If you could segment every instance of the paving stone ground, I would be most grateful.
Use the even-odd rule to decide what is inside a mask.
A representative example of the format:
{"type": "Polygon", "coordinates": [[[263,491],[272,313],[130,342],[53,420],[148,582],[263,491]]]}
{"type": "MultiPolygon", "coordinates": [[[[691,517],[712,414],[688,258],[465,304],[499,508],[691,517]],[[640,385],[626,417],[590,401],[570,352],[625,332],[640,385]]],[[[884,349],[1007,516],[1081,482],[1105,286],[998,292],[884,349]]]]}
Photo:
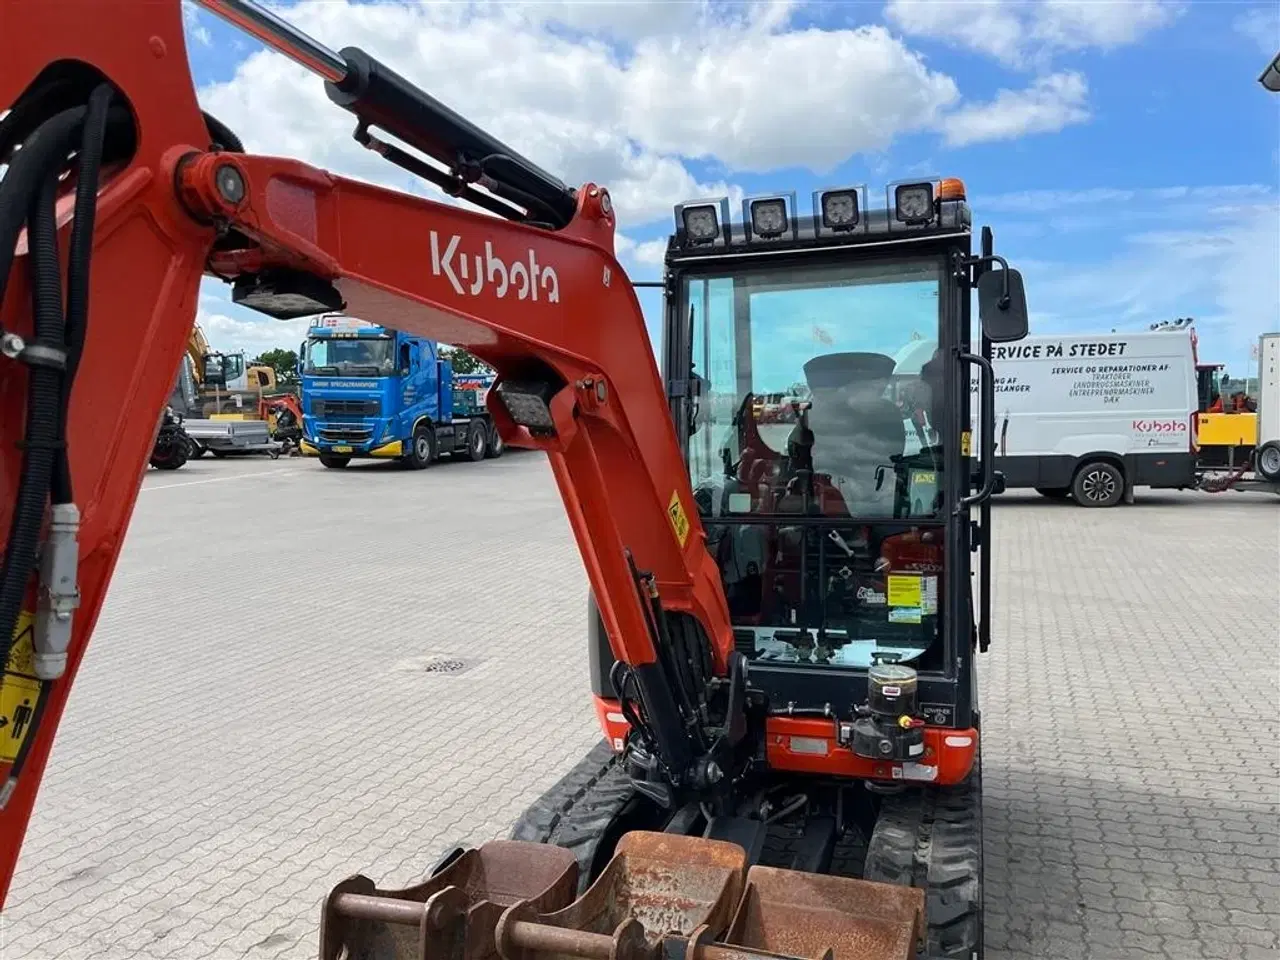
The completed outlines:
{"type": "MultiPolygon", "coordinates": [[[[197,461],[175,474],[148,476],[105,611],[55,747],[0,930],[3,960],[223,960],[315,957],[320,900],[337,880],[360,871],[389,886],[414,882],[452,845],[502,836],[518,813],[598,739],[585,685],[585,579],[549,472],[541,455],[518,452],[486,464],[444,463],[418,474],[375,465],[336,473],[309,461],[197,461]],[[433,656],[464,661],[461,673],[428,671],[433,656]]],[[[983,665],[989,960],[1261,960],[1276,957],[1280,934],[1280,723],[1280,502],[1259,495],[1161,496],[1140,492],[1137,505],[1099,512],[1012,495],[998,503],[997,638],[983,665]]]]}

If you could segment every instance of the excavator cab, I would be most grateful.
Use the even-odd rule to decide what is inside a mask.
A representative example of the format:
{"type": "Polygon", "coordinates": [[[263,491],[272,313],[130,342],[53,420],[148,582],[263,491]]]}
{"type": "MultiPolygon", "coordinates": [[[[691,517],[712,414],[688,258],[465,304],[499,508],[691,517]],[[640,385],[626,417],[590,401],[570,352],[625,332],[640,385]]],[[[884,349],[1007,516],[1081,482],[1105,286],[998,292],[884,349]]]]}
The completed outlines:
{"type": "MultiPolygon", "coordinates": [[[[568,821],[580,807],[597,819],[601,846],[584,859],[584,874],[595,875],[608,860],[609,830],[619,825],[700,835],[743,845],[752,864],[921,886],[929,890],[927,957],[981,956],[980,721],[975,660],[990,645],[990,497],[1000,489],[990,449],[976,440],[995,436],[991,344],[1019,340],[1028,333],[1022,277],[993,252],[993,235],[984,228],[976,253],[963,183],[954,178],[889,185],[884,208],[868,210],[865,187],[814,193],[811,211],[798,211],[794,195],[747,198],[738,221],[723,198],[678,205],[665,259],[662,375],[708,552],[717,565],[732,624],[734,655],[742,666],[749,761],[738,763],[734,801],[719,811],[646,801],[616,784],[614,798],[626,796],[608,830],[599,828],[604,797],[573,801],[563,794],[587,774],[579,770],[541,800],[512,836],[561,842],[575,827],[538,831],[535,812],[559,804],[568,821]],[[983,318],[978,338],[971,335],[973,290],[983,318]]],[[[601,724],[617,764],[634,778],[636,741],[607,632],[593,598],[589,602],[591,680],[601,724]]],[[[674,670],[700,670],[687,638],[672,631],[674,670]]],[[[641,776],[639,797],[653,795],[641,776]]]]}

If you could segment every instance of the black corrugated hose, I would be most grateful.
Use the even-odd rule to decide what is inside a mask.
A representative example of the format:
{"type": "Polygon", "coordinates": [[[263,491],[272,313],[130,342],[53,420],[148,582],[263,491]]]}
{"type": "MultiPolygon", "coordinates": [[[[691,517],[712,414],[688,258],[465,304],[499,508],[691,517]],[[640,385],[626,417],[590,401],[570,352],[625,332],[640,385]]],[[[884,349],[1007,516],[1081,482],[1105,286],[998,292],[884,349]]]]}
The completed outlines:
{"type": "MultiPolygon", "coordinates": [[[[0,184],[0,306],[4,300],[18,236],[25,216],[28,230],[33,308],[33,338],[15,358],[28,367],[28,396],[20,480],[0,574],[0,666],[8,662],[15,626],[37,562],[39,537],[48,502],[70,503],[72,494],[66,447],[66,409],[83,345],[88,311],[89,269],[98,183],[112,90],[104,83],[91,94],[87,105],[65,110],[43,122],[10,158],[9,169],[0,184]],[[59,178],[73,148],[77,148],[78,179],[69,254],[67,304],[64,314],[54,206],[59,178]]],[[[31,725],[8,778],[11,784],[20,772],[44,709],[45,696],[39,697],[31,725]]]]}

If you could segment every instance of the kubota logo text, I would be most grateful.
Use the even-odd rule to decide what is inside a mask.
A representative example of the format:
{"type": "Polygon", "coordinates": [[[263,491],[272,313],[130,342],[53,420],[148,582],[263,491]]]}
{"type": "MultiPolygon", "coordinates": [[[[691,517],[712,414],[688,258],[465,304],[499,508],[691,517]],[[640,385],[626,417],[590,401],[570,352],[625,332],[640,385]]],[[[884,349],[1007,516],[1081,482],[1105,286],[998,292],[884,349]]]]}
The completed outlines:
{"type": "Polygon", "coordinates": [[[1174,419],[1169,420],[1132,420],[1132,430],[1137,433],[1185,433],[1188,429],[1188,425],[1185,421],[1174,419]]]}
{"type": "Polygon", "coordinates": [[[456,234],[443,241],[436,231],[430,231],[432,273],[437,277],[445,277],[459,295],[479,295],[488,284],[497,298],[504,298],[513,291],[516,299],[537,301],[542,298],[551,303],[559,302],[558,278],[554,268],[537,264],[535,250],[528,248],[527,259],[508,263],[494,253],[492,241],[485,241],[483,254],[471,254],[459,249],[462,238],[456,234]]]}

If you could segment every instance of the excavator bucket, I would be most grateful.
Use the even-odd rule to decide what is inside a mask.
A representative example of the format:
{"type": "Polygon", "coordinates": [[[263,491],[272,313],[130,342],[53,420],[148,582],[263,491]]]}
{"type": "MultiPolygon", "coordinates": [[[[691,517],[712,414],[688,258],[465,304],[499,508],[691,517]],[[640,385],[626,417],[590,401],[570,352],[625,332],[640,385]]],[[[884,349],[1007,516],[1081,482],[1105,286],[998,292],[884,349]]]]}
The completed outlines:
{"type": "Polygon", "coordinates": [[[651,956],[664,934],[687,938],[702,927],[717,931],[727,928],[741,897],[747,862],[746,852],[735,844],[679,835],[634,831],[623,836],[603,873],[579,899],[561,911],[539,915],[521,904],[504,914],[497,932],[498,951],[508,960],[575,960],[603,955],[598,960],[642,960],[651,956]]]}
{"type": "Polygon", "coordinates": [[[578,865],[572,852],[556,846],[497,840],[466,852],[422,884],[398,890],[379,890],[371,879],[358,874],[339,883],[325,900],[321,921],[320,960],[426,960],[428,941],[446,947],[446,953],[457,960],[483,960],[494,955],[492,932],[503,911],[516,903],[530,904],[536,910],[556,910],[570,903],[577,889],[578,865]]]}
{"type": "Polygon", "coordinates": [[[745,850],[734,844],[701,838],[636,831],[622,837],[607,868],[582,896],[573,901],[578,868],[571,854],[554,846],[508,841],[493,843],[467,853],[422,885],[398,891],[378,891],[369,879],[357,876],[338,885],[326,900],[321,935],[321,960],[572,960],[915,960],[923,929],[924,896],[918,889],[748,865],[745,850]]]}
{"type": "Polygon", "coordinates": [[[924,893],[921,889],[754,865],[748,873],[746,890],[725,942],[740,945],[768,953],[807,958],[819,957],[828,948],[837,960],[907,960],[915,956],[917,943],[923,938],[924,893]]]}

